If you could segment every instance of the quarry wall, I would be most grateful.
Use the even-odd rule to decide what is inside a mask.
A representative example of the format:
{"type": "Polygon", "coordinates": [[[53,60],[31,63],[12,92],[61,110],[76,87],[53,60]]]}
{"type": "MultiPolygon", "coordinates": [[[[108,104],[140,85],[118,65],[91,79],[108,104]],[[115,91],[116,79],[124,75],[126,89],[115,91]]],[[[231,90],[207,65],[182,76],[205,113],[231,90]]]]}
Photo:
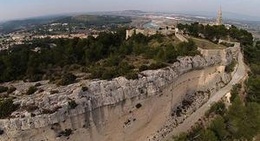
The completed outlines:
{"type": "MultiPolygon", "coordinates": [[[[4,131],[0,138],[1,141],[9,140],[14,141],[30,140],[35,141],[73,140],[78,141],[84,140],[89,141],[132,141],[159,140],[185,119],[190,114],[193,112],[209,99],[212,95],[231,80],[230,74],[225,73],[225,67],[237,58],[240,47],[232,47],[221,50],[200,50],[202,54],[192,57],[179,57],[177,62],[168,67],[162,69],[142,71],[139,75],[139,79],[135,80],[128,80],[123,77],[119,77],[109,81],[105,80],[93,80],[89,81],[81,80],[80,85],[87,86],[88,90],[82,91],[78,84],[74,84],[63,89],[71,89],[72,93],[67,96],[59,94],[51,95],[44,95],[41,97],[42,101],[34,99],[33,103],[47,107],[51,107],[58,103],[62,106],[55,113],[33,116],[29,116],[0,120],[0,129],[4,131]],[[73,109],[69,108],[66,100],[69,98],[75,100],[77,106],[73,109]]],[[[27,103],[33,100],[24,98],[23,102],[27,103]]]]}

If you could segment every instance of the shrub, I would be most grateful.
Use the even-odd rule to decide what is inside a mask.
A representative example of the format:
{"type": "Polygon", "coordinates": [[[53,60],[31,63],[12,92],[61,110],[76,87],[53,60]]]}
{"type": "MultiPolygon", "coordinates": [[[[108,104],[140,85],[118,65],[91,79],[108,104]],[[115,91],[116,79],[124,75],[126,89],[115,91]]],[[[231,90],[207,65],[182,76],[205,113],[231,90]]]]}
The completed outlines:
{"type": "Polygon", "coordinates": [[[6,118],[11,115],[12,112],[16,110],[19,106],[14,104],[13,105],[13,100],[9,98],[7,99],[0,99],[0,119],[6,118]]]}
{"type": "Polygon", "coordinates": [[[76,108],[78,104],[73,100],[72,100],[68,102],[69,108],[71,109],[75,109],[76,108]]]}
{"type": "Polygon", "coordinates": [[[91,74],[90,78],[94,79],[99,78],[101,78],[104,70],[105,70],[105,68],[98,66],[93,66],[90,68],[90,72],[91,74]]]}
{"type": "Polygon", "coordinates": [[[229,73],[233,72],[236,64],[237,63],[233,60],[230,64],[225,67],[225,72],[229,73]]]}
{"type": "Polygon", "coordinates": [[[150,68],[146,65],[142,65],[142,67],[141,65],[139,69],[140,73],[142,71],[148,70],[150,68]]]}
{"type": "Polygon", "coordinates": [[[72,130],[70,129],[65,129],[65,130],[60,132],[60,135],[63,136],[67,137],[71,135],[72,134],[72,130]]]}
{"type": "Polygon", "coordinates": [[[53,109],[42,109],[42,114],[52,114],[59,110],[61,107],[59,106],[57,106],[53,109]]]}
{"type": "Polygon", "coordinates": [[[221,115],[224,115],[227,109],[226,110],[225,104],[221,101],[222,102],[218,102],[212,105],[209,111],[209,113],[213,113],[221,115]]]}
{"type": "Polygon", "coordinates": [[[138,109],[142,107],[142,104],[138,103],[138,105],[137,103],[135,107],[138,109]]]}
{"type": "Polygon", "coordinates": [[[27,80],[24,81],[35,82],[42,80],[42,75],[40,74],[32,74],[34,75],[29,75],[27,79],[27,80]]]}
{"type": "Polygon", "coordinates": [[[152,63],[149,67],[149,69],[154,70],[162,68],[168,66],[162,63],[158,62],[156,63],[152,63]]]}
{"type": "Polygon", "coordinates": [[[50,93],[51,94],[59,93],[59,91],[57,90],[51,90],[50,93]]]}
{"type": "Polygon", "coordinates": [[[68,73],[64,74],[61,78],[61,79],[58,84],[63,86],[71,84],[75,82],[76,78],[76,76],[71,73],[68,73]]]}
{"type": "Polygon", "coordinates": [[[0,93],[6,92],[8,89],[8,87],[2,86],[0,86],[0,93]]]}
{"type": "Polygon", "coordinates": [[[43,89],[39,89],[38,92],[40,93],[45,91],[43,89]]]}
{"type": "Polygon", "coordinates": [[[0,135],[4,134],[4,130],[0,129],[0,135]]]}
{"type": "Polygon", "coordinates": [[[126,73],[125,78],[129,80],[131,79],[135,80],[133,79],[138,79],[138,74],[134,72],[131,72],[127,74],[126,73]]]}
{"type": "Polygon", "coordinates": [[[32,86],[27,90],[26,94],[29,95],[31,95],[35,93],[38,89],[34,86],[32,86]]]}
{"type": "Polygon", "coordinates": [[[234,45],[234,43],[222,42],[219,44],[223,45],[227,47],[233,47],[234,45]]]}
{"type": "Polygon", "coordinates": [[[16,89],[14,86],[11,86],[7,91],[8,95],[9,94],[13,93],[16,89]]]}
{"type": "Polygon", "coordinates": [[[117,76],[115,75],[117,75],[115,71],[109,70],[105,70],[107,71],[103,71],[103,73],[101,77],[101,79],[105,80],[109,80],[115,77],[117,76]]]}
{"type": "Polygon", "coordinates": [[[32,112],[38,109],[39,109],[39,107],[35,105],[29,105],[21,107],[21,109],[24,109],[29,112],[32,112]]]}
{"type": "Polygon", "coordinates": [[[68,69],[71,71],[78,70],[82,67],[81,66],[77,64],[74,64],[70,65],[68,69]]]}
{"type": "Polygon", "coordinates": [[[39,83],[37,83],[33,86],[38,87],[42,85],[43,84],[39,83]]]}
{"type": "Polygon", "coordinates": [[[84,86],[83,85],[82,90],[83,92],[88,91],[88,87],[84,86]]]}
{"type": "Polygon", "coordinates": [[[48,109],[42,109],[42,114],[51,114],[55,112],[55,111],[48,109]]]}
{"type": "Polygon", "coordinates": [[[230,99],[231,103],[233,103],[235,99],[235,98],[239,96],[239,91],[240,91],[242,86],[240,85],[242,84],[237,84],[233,85],[233,86],[231,90],[231,95],[230,99]]]}

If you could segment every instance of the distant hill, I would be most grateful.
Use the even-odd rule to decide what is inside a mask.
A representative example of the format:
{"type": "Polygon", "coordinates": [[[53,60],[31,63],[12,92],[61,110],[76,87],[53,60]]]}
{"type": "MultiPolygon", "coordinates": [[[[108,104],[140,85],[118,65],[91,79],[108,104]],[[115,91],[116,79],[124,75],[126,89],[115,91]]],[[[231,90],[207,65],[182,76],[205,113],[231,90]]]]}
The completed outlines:
{"type": "Polygon", "coordinates": [[[125,10],[121,11],[110,11],[96,12],[92,12],[88,14],[95,15],[110,15],[125,16],[131,16],[129,17],[134,16],[139,16],[144,14],[147,13],[147,12],[139,10],[125,10]]]}
{"type": "Polygon", "coordinates": [[[114,24],[129,23],[131,22],[131,18],[122,16],[104,15],[75,15],[77,16],[73,16],[67,17],[56,21],[54,22],[58,22],[67,23],[76,24],[80,23],[86,25],[86,26],[91,25],[95,25],[100,26],[98,25],[114,24]]]}
{"type": "MultiPolygon", "coordinates": [[[[114,24],[127,23],[131,22],[131,17],[142,16],[146,14],[147,12],[139,10],[125,10],[123,11],[118,11],[90,12],[86,14],[84,13],[75,13],[51,16],[47,16],[41,17],[31,18],[20,20],[14,20],[6,22],[0,22],[0,34],[3,33],[9,33],[17,30],[24,29],[34,26],[55,22],[79,23],[84,23],[84,25],[95,25],[114,24]]],[[[228,19],[240,21],[249,22],[254,25],[259,25],[260,17],[255,16],[251,16],[224,11],[223,14],[224,19],[228,19]]],[[[176,14],[180,15],[197,16],[201,16],[209,18],[215,18],[217,15],[217,10],[216,12],[194,11],[178,11],[180,12],[174,11],[176,12],[167,12],[167,14],[176,14]]],[[[161,12],[151,12],[154,13],[163,13],[161,12]]]]}
{"type": "Polygon", "coordinates": [[[52,22],[59,19],[65,18],[65,16],[43,16],[45,17],[28,18],[29,19],[18,20],[14,20],[1,23],[0,24],[0,33],[7,33],[22,29],[32,27],[30,26],[35,26],[44,24],[52,22]]]}
{"type": "Polygon", "coordinates": [[[8,33],[13,32],[17,30],[23,29],[27,29],[34,26],[42,25],[44,24],[57,22],[68,23],[76,24],[81,23],[85,25],[96,25],[115,24],[127,23],[131,22],[131,18],[129,17],[122,16],[104,15],[89,15],[81,14],[83,15],[65,16],[49,16],[34,18],[27,19],[21,20],[14,20],[2,23],[1,25],[0,23],[0,33],[8,33]]]}
{"type": "Polygon", "coordinates": [[[139,10],[125,10],[120,13],[125,14],[138,14],[136,15],[141,14],[147,13],[146,12],[139,10]]]}

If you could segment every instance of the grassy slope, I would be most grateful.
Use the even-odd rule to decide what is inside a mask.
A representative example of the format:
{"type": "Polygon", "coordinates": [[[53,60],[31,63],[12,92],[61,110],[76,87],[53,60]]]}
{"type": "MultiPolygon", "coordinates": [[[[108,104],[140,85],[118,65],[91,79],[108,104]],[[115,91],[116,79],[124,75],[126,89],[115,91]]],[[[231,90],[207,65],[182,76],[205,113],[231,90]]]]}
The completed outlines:
{"type": "Polygon", "coordinates": [[[203,49],[222,49],[227,48],[225,46],[218,44],[216,44],[204,39],[194,38],[195,37],[191,38],[194,40],[198,47],[199,47],[203,49]]]}

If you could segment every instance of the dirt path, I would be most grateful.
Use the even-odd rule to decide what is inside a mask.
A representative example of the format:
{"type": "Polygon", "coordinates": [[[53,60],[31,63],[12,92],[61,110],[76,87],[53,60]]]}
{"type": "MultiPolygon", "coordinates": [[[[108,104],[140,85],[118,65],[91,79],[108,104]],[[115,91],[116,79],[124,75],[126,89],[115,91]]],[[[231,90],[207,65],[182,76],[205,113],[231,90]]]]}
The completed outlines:
{"type": "Polygon", "coordinates": [[[180,34],[176,33],[175,35],[180,41],[184,42],[188,42],[188,41],[185,37],[180,34]]]}

